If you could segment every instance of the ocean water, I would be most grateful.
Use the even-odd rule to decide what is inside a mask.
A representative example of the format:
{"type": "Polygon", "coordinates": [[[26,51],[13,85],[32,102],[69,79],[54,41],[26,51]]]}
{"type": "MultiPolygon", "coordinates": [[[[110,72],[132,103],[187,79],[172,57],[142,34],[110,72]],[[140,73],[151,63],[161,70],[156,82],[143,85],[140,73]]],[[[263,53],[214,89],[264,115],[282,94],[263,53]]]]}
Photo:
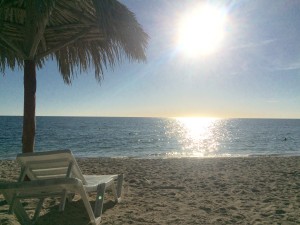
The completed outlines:
{"type": "MultiPolygon", "coordinates": [[[[95,118],[81,117],[37,117],[37,122],[35,151],[42,151],[62,149],[71,149],[76,157],[136,157],[140,158],[191,157],[227,157],[273,155],[300,155],[300,119],[225,119],[191,118],[113,118],[99,117],[95,118]]],[[[15,158],[16,154],[21,152],[22,126],[22,117],[14,117],[0,116],[0,159],[15,158]]]]}

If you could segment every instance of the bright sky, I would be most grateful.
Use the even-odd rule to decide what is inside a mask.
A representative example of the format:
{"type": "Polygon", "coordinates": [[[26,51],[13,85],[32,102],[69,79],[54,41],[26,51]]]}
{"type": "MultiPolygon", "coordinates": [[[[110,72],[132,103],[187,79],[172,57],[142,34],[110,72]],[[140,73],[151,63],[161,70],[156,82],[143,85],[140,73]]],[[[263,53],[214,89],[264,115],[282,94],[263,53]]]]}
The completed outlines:
{"type": "MultiPolygon", "coordinates": [[[[138,20],[150,37],[147,53],[147,63],[131,63],[125,62],[112,69],[105,70],[104,79],[100,85],[94,78],[93,71],[87,74],[78,75],[71,86],[65,85],[59,73],[55,62],[48,61],[43,69],[37,71],[37,115],[62,116],[130,116],[169,117],[188,116],[238,118],[300,118],[300,2],[296,0],[256,0],[206,1],[223,13],[226,18],[221,26],[216,31],[221,39],[214,44],[214,49],[208,53],[202,54],[198,53],[200,47],[195,44],[190,48],[179,43],[178,39],[182,34],[182,30],[190,28],[180,28],[183,21],[190,20],[194,21],[193,27],[200,27],[197,32],[190,35],[201,41],[202,46],[208,46],[212,42],[205,42],[203,35],[209,32],[206,27],[212,27],[212,20],[206,18],[207,24],[202,23],[186,15],[194,15],[200,0],[122,0],[136,15],[138,20]],[[223,4],[215,5],[216,1],[223,4]]],[[[0,115],[23,115],[23,71],[11,71],[7,70],[5,75],[0,77],[0,115]]],[[[190,39],[189,44],[194,40],[190,39]]]]}

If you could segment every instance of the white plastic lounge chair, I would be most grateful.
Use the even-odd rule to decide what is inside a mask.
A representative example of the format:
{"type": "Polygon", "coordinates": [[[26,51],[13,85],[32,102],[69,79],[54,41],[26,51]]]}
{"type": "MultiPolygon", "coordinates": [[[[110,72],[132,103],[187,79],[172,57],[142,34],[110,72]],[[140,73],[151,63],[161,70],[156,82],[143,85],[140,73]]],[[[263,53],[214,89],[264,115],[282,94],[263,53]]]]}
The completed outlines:
{"type": "Polygon", "coordinates": [[[60,150],[58,151],[54,151],[34,153],[17,154],[17,161],[21,166],[21,173],[18,182],[0,183],[0,191],[10,205],[9,211],[14,212],[21,224],[34,224],[38,217],[45,198],[57,196],[61,197],[61,201],[59,209],[63,212],[67,197],[76,193],[80,195],[83,201],[91,222],[96,225],[100,223],[102,211],[105,190],[109,187],[112,188],[116,202],[121,202],[121,195],[123,179],[123,175],[83,175],[71,151],[69,150],[60,150]],[[35,198],[39,199],[34,215],[31,220],[30,219],[20,201],[22,199],[30,199],[35,198]],[[88,199],[88,192],[97,192],[94,211],[93,211],[88,199]],[[30,181],[24,181],[25,176],[29,177],[30,181]]]}

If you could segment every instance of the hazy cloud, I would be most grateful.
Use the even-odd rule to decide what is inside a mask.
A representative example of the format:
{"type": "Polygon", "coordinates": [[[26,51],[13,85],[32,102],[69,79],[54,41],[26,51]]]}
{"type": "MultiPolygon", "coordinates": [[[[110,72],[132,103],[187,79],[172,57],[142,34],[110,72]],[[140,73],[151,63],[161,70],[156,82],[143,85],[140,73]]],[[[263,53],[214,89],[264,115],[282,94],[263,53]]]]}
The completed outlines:
{"type": "Polygon", "coordinates": [[[276,41],[276,39],[266,39],[268,40],[264,40],[259,42],[251,42],[244,44],[232,47],[230,49],[234,50],[239,49],[254,48],[263,46],[268,45],[276,41]]]}
{"type": "Polygon", "coordinates": [[[293,62],[295,63],[291,63],[287,65],[278,67],[273,70],[276,70],[283,71],[298,70],[300,69],[300,62],[293,62]]]}

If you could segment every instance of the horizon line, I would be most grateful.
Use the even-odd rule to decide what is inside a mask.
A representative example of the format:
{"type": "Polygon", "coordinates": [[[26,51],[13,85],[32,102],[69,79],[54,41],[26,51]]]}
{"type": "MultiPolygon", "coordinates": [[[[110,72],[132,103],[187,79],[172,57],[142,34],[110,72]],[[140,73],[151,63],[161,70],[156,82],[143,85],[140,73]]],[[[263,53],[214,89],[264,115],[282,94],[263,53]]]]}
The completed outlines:
{"type": "MultiPolygon", "coordinates": [[[[100,116],[96,116],[76,115],[38,115],[35,117],[64,117],[83,118],[159,118],[175,119],[178,118],[203,118],[222,119],[287,119],[296,120],[300,119],[300,118],[296,118],[280,117],[217,117],[211,116],[213,117],[207,116],[110,116],[104,115],[100,116]]],[[[23,117],[23,115],[0,115],[0,117],[23,117]]]]}

